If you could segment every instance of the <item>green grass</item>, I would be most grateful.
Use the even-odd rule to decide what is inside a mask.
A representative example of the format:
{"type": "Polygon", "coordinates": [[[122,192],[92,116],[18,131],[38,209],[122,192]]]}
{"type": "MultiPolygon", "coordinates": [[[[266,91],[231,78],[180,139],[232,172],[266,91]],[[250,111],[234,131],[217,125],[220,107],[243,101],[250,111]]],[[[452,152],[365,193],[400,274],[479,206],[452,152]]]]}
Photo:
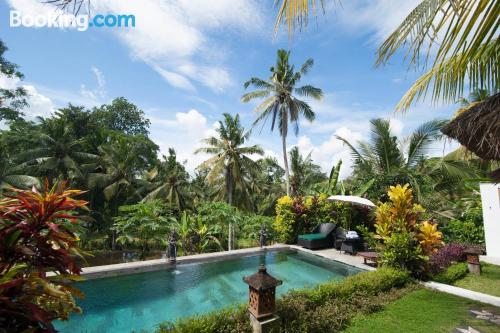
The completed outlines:
{"type": "Polygon", "coordinates": [[[389,304],[381,311],[368,315],[360,315],[354,318],[352,322],[347,329],[341,332],[348,333],[376,333],[380,332],[389,333],[398,333],[402,332],[409,333],[420,333],[424,332],[435,333],[448,333],[452,332],[454,328],[461,326],[471,326],[480,331],[486,333],[496,333],[500,332],[500,327],[482,320],[473,318],[468,312],[469,309],[486,310],[494,312],[492,313],[500,314],[500,308],[485,305],[452,295],[426,289],[421,289],[405,296],[398,300],[389,304]]]}
{"type": "Polygon", "coordinates": [[[454,283],[455,286],[483,293],[500,297],[500,266],[485,263],[481,263],[482,272],[480,276],[469,274],[464,278],[459,280],[454,283]]]}

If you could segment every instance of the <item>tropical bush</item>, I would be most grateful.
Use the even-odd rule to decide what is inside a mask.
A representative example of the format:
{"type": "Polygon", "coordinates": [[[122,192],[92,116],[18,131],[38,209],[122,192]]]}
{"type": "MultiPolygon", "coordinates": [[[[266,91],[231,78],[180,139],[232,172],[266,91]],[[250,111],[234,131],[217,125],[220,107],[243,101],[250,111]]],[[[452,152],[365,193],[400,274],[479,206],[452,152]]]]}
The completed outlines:
{"type": "Polygon", "coordinates": [[[424,269],[423,265],[426,259],[423,253],[422,247],[420,246],[415,238],[415,235],[409,232],[398,232],[390,235],[385,241],[381,259],[381,263],[389,266],[396,267],[414,272],[418,272],[418,275],[424,269]]]}
{"type": "MultiPolygon", "coordinates": [[[[402,296],[406,291],[405,287],[412,281],[407,272],[385,267],[372,272],[364,272],[347,278],[340,282],[327,282],[312,289],[307,289],[291,291],[277,301],[277,314],[280,318],[280,332],[337,332],[345,328],[354,316],[361,313],[369,313],[379,310],[387,303],[402,296]]],[[[175,322],[167,322],[161,325],[157,332],[161,333],[189,333],[193,332],[214,333],[248,333],[252,332],[248,317],[247,306],[242,304],[236,307],[225,309],[207,314],[181,319],[175,322]]]]}
{"type": "Polygon", "coordinates": [[[413,196],[411,188],[407,184],[403,186],[399,185],[390,187],[388,193],[389,202],[382,203],[376,208],[375,232],[372,236],[379,242],[378,247],[382,254],[382,263],[391,266],[411,270],[414,274],[419,275],[423,273],[426,269],[426,263],[429,255],[436,252],[439,247],[443,245],[442,234],[437,229],[437,224],[426,221],[420,222],[421,216],[424,211],[423,207],[413,202],[413,196]]]}
{"type": "Polygon", "coordinates": [[[76,304],[73,295],[82,296],[69,282],[78,279],[81,269],[73,258],[81,255],[76,245],[79,240],[76,231],[79,223],[84,217],[77,215],[78,211],[86,209],[87,201],[73,199],[82,191],[65,189],[65,183],[59,183],[50,188],[47,181],[42,191],[10,189],[0,203],[0,330],[7,332],[55,332],[52,321],[56,319],[67,319],[70,313],[81,311],[76,304]],[[51,278],[47,277],[47,271],[54,271],[57,275],[51,278]]]}
{"type": "Polygon", "coordinates": [[[459,262],[461,263],[457,263],[453,264],[440,273],[434,276],[433,275],[433,280],[443,283],[447,284],[451,284],[458,280],[462,278],[467,274],[468,270],[468,268],[467,263],[463,262],[459,262]]]}
{"type": "Polygon", "coordinates": [[[473,200],[468,200],[463,208],[462,213],[457,217],[448,222],[443,228],[444,238],[446,242],[451,242],[471,244],[475,244],[477,245],[484,244],[484,231],[482,209],[481,201],[478,197],[473,200]]]}
{"type": "Polygon", "coordinates": [[[158,200],[124,206],[119,207],[120,215],[115,218],[114,230],[117,232],[116,242],[126,247],[139,248],[142,257],[148,254],[151,249],[158,248],[165,248],[167,243],[169,233],[173,230],[175,220],[170,214],[165,204],[158,200]]]}
{"type": "Polygon", "coordinates": [[[467,249],[467,245],[454,243],[448,243],[441,248],[435,253],[430,256],[429,264],[429,270],[432,275],[436,275],[455,263],[462,262],[466,260],[466,256],[465,251],[467,249]]]}
{"type": "Polygon", "coordinates": [[[255,246],[259,245],[260,233],[262,227],[265,232],[268,244],[272,243],[276,238],[276,233],[273,227],[274,219],[273,217],[254,214],[247,214],[243,217],[243,221],[241,224],[240,231],[243,236],[238,239],[248,246],[255,246]]]}
{"type": "Polygon", "coordinates": [[[325,193],[318,196],[300,197],[291,198],[288,195],[278,199],[276,207],[276,216],[274,224],[274,228],[277,234],[277,238],[280,242],[287,243],[295,243],[297,239],[298,235],[308,232],[320,223],[336,223],[344,216],[335,212],[341,211],[342,206],[336,203],[327,200],[325,193]]]}

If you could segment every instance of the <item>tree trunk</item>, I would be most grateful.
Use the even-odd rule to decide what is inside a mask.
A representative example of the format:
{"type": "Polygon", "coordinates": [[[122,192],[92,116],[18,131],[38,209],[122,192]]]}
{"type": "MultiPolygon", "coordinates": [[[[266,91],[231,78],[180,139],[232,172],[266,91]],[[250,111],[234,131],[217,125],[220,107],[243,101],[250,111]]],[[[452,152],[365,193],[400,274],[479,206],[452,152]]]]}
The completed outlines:
{"type": "MultiPolygon", "coordinates": [[[[227,197],[227,201],[229,205],[232,205],[233,201],[233,188],[230,166],[226,167],[226,181],[227,197]]],[[[233,243],[234,239],[233,232],[233,227],[232,223],[229,223],[228,230],[228,250],[230,251],[234,249],[234,245],[233,243]]]]}
{"type": "Polygon", "coordinates": [[[288,161],[287,157],[286,140],[286,136],[282,134],[282,145],[284,162],[285,176],[286,192],[289,197],[291,195],[290,186],[290,179],[288,161]]]}

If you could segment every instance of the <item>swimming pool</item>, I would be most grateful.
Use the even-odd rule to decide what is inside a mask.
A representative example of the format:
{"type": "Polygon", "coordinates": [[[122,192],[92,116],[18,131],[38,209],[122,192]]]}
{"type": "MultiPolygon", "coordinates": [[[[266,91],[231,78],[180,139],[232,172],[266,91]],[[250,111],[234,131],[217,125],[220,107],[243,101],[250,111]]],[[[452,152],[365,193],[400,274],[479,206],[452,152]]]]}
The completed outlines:
{"type": "Polygon", "coordinates": [[[283,285],[277,288],[277,294],[280,295],[291,289],[296,289],[314,285],[329,280],[340,280],[361,270],[341,263],[325,259],[312,255],[294,251],[273,251],[261,254],[214,262],[179,265],[172,269],[98,279],[76,283],[77,287],[85,293],[86,298],[78,302],[83,310],[83,314],[73,314],[68,322],[56,322],[56,328],[65,333],[101,333],[108,332],[153,331],[158,324],[164,321],[206,312],[247,301],[248,287],[242,280],[243,276],[251,275],[257,271],[260,264],[265,264],[269,273],[279,279],[283,280],[283,285]]]}

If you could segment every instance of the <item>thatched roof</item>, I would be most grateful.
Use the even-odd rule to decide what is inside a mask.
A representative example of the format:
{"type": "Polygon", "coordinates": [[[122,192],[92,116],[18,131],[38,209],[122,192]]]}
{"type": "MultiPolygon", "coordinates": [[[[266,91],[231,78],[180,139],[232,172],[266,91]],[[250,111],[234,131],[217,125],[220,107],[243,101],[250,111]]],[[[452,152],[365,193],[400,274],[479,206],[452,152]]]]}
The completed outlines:
{"type": "Polygon", "coordinates": [[[500,92],[483,101],[475,103],[463,110],[453,119],[448,124],[443,127],[442,132],[449,137],[456,139],[469,150],[485,160],[500,160],[500,92]]]}

